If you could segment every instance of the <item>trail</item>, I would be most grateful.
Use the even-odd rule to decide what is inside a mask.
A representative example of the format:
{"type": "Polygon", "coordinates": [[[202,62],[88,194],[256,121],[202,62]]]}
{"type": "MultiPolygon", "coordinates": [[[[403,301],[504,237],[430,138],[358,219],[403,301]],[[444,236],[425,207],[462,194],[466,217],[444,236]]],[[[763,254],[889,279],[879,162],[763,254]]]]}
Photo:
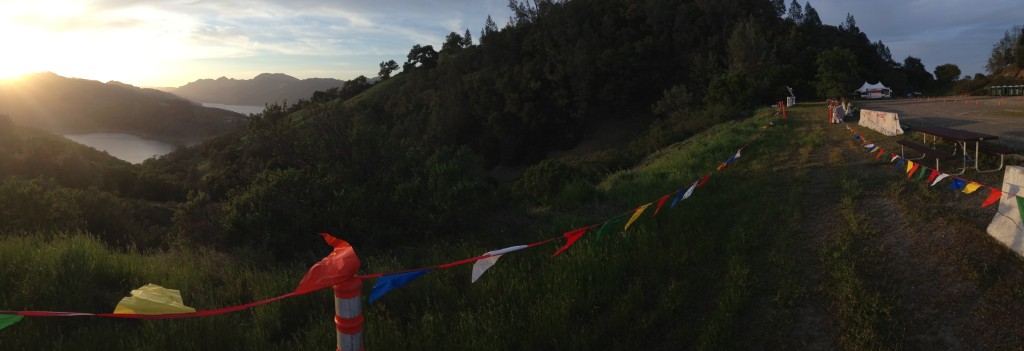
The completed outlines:
{"type": "MultiPolygon", "coordinates": [[[[1018,257],[987,236],[975,209],[979,202],[939,187],[931,188],[907,179],[905,171],[896,171],[895,164],[878,161],[861,146],[843,126],[821,124],[811,117],[810,132],[821,133],[824,142],[810,150],[800,150],[804,156],[789,162],[796,174],[803,177],[804,196],[800,245],[794,251],[800,269],[798,273],[802,286],[810,292],[795,307],[796,322],[791,336],[798,347],[817,350],[841,349],[846,331],[840,330],[841,318],[832,307],[840,303],[824,289],[830,289],[823,274],[822,250],[836,239],[845,224],[841,214],[842,176],[857,182],[863,191],[855,199],[856,213],[867,235],[855,237],[849,244],[856,275],[870,294],[892,310],[879,312],[888,325],[875,325],[876,339],[887,347],[916,350],[955,349],[1019,349],[1024,343],[1024,305],[1020,301],[1023,294],[1024,266],[1018,257]]],[[[894,150],[895,138],[867,134],[887,150],[894,150]]]]}

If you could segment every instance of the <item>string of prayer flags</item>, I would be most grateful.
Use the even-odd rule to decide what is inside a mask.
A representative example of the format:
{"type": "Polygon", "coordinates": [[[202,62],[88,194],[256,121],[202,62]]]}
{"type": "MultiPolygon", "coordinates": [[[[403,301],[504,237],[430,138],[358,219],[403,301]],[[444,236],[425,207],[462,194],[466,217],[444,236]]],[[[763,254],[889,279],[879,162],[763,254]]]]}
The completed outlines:
{"type": "Polygon", "coordinates": [[[18,322],[23,319],[23,316],[19,315],[0,314],[0,330],[1,330],[18,322]]]}
{"type": "MultiPolygon", "coordinates": [[[[582,237],[587,231],[596,226],[588,226],[590,227],[581,228],[573,230],[562,235],[567,238],[567,242],[560,248],[551,256],[552,258],[560,254],[566,250],[582,237]]],[[[644,209],[651,204],[645,205],[641,207],[644,209]]],[[[640,210],[635,216],[639,216],[640,210]]]]}
{"type": "Polygon", "coordinates": [[[384,275],[377,279],[374,286],[371,291],[369,303],[372,303],[379,299],[392,290],[401,287],[422,276],[431,271],[429,270],[422,270],[412,272],[389,275],[384,275]]]}
{"type": "Polygon", "coordinates": [[[986,199],[983,203],[981,207],[984,208],[998,202],[1003,192],[999,190],[994,188],[990,188],[990,193],[986,199]]]}
{"type": "Polygon", "coordinates": [[[625,226],[624,230],[628,230],[629,228],[651,204],[649,203],[647,204],[639,207],[632,216],[627,222],[625,226]]]}
{"type": "Polygon", "coordinates": [[[972,182],[968,183],[963,190],[964,194],[970,194],[977,190],[981,185],[978,183],[972,181],[972,182]]]}
{"type": "Polygon", "coordinates": [[[191,313],[196,311],[193,307],[185,306],[179,290],[169,289],[153,284],[147,284],[147,285],[131,291],[129,297],[124,297],[116,306],[113,312],[115,314],[142,314],[151,315],[185,313],[191,313]]]}

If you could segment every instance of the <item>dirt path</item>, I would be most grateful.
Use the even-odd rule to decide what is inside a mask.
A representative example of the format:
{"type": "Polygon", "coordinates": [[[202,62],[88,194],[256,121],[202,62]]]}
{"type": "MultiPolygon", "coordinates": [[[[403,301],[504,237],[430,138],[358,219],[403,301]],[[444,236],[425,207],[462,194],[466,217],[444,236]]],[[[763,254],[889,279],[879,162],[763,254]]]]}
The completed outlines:
{"type": "MultiPolygon", "coordinates": [[[[878,304],[880,311],[853,316],[856,325],[856,318],[877,318],[864,323],[871,345],[914,350],[999,349],[1021,349],[1024,345],[1024,268],[1021,259],[987,236],[978,219],[978,201],[965,195],[916,183],[897,171],[894,164],[877,161],[840,125],[807,126],[812,132],[822,133],[824,143],[803,151],[804,159],[799,162],[796,172],[803,173],[806,198],[802,211],[801,247],[796,248],[801,283],[810,293],[795,306],[796,323],[792,335],[795,344],[806,349],[823,350],[849,348],[849,312],[844,310],[828,274],[822,256],[828,245],[836,245],[849,219],[844,219],[840,203],[844,190],[843,179],[858,183],[854,212],[862,232],[840,245],[847,245],[854,277],[861,285],[860,290],[867,299],[878,304]]],[[[888,149],[895,144],[895,139],[867,134],[888,149]]]]}

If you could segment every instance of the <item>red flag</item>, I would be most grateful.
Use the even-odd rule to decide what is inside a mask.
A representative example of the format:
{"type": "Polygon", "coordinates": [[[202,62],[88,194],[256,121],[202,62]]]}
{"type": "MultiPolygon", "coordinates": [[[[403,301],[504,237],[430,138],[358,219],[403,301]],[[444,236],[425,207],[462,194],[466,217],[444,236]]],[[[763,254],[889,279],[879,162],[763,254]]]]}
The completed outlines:
{"type": "Polygon", "coordinates": [[[937,170],[932,170],[926,182],[929,183],[930,183],[941,173],[937,170]]]}
{"type": "Polygon", "coordinates": [[[1002,194],[1003,193],[999,190],[994,188],[990,188],[990,193],[986,199],[981,206],[983,208],[991,205],[997,202],[1000,198],[1002,194]]]}
{"type": "Polygon", "coordinates": [[[334,250],[319,262],[312,266],[300,282],[293,294],[303,294],[340,284],[346,280],[353,279],[359,268],[360,264],[359,260],[351,246],[343,240],[338,239],[326,233],[321,233],[328,245],[334,247],[334,250]]]}
{"type": "Polygon", "coordinates": [[[588,230],[594,227],[594,226],[587,227],[578,229],[563,234],[563,238],[564,237],[568,239],[565,245],[564,245],[554,253],[551,257],[555,257],[566,250],[582,237],[588,230]]]}
{"type": "Polygon", "coordinates": [[[880,150],[876,156],[876,160],[878,160],[882,155],[886,153],[884,149],[880,150]]]}
{"type": "Polygon", "coordinates": [[[707,173],[696,186],[699,187],[701,187],[708,179],[711,174],[712,173],[707,173]]]}
{"type": "Polygon", "coordinates": [[[664,196],[658,200],[657,206],[655,211],[652,217],[657,215],[663,205],[671,195],[675,194],[676,193],[671,193],[664,196]]]}

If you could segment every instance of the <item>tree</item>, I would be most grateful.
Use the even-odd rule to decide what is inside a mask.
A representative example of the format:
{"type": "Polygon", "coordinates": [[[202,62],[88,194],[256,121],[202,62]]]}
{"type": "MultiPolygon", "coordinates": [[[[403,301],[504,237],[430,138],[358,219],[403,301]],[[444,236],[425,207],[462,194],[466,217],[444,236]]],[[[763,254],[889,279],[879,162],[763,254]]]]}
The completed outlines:
{"type": "Polygon", "coordinates": [[[459,50],[463,48],[464,38],[457,33],[451,31],[447,36],[445,41],[442,45],[441,51],[441,55],[444,56],[453,54],[459,50]]]}
{"type": "Polygon", "coordinates": [[[392,73],[399,69],[399,66],[396,61],[392,60],[382,61],[380,64],[380,70],[377,76],[384,80],[390,78],[392,73]]]}
{"type": "Polygon", "coordinates": [[[896,63],[893,59],[890,49],[880,40],[873,44],[879,58],[890,67],[895,67],[896,63]]]}
{"type": "Polygon", "coordinates": [[[1016,25],[1010,30],[1004,33],[1003,38],[994,45],[990,56],[986,64],[986,70],[991,74],[999,74],[1008,65],[1016,62],[1015,57],[1015,47],[1021,40],[1021,34],[1024,29],[1021,25],[1016,25]]]}
{"type": "Polygon", "coordinates": [[[847,12],[846,18],[844,24],[840,28],[846,31],[853,33],[860,33],[859,27],[856,25],[856,21],[853,15],[847,12]]]}
{"type": "Polygon", "coordinates": [[[914,90],[926,90],[931,87],[934,78],[931,73],[927,71],[920,58],[909,56],[904,61],[902,68],[909,84],[909,89],[914,90]]]}
{"type": "Polygon", "coordinates": [[[418,44],[415,44],[407,56],[407,61],[403,65],[403,72],[409,72],[415,68],[431,68],[435,67],[438,61],[438,54],[431,45],[422,46],[418,44]]]}
{"type": "Polygon", "coordinates": [[[804,7],[804,15],[802,23],[814,27],[819,27],[823,24],[818,13],[811,5],[808,0],[804,7]]]}
{"type": "Polygon", "coordinates": [[[780,17],[784,16],[786,12],[786,8],[785,1],[783,0],[771,0],[772,5],[775,9],[778,16],[780,17]]]}
{"type": "Polygon", "coordinates": [[[468,28],[464,31],[463,37],[463,41],[460,45],[464,48],[469,47],[473,45],[471,34],[468,28]]]}
{"type": "Polygon", "coordinates": [[[857,88],[857,86],[860,82],[860,77],[857,75],[859,70],[855,54],[847,48],[834,47],[834,48],[819,53],[816,59],[817,73],[816,87],[820,97],[838,97],[845,96],[857,88]]]}
{"type": "Polygon", "coordinates": [[[481,29],[481,33],[480,37],[481,42],[489,35],[498,31],[496,24],[493,20],[490,15],[488,15],[483,28],[481,29]]]}
{"type": "Polygon", "coordinates": [[[797,24],[803,23],[804,19],[804,13],[803,8],[796,0],[792,0],[790,5],[788,14],[789,18],[793,20],[797,24]]]}
{"type": "Polygon", "coordinates": [[[950,83],[959,78],[960,77],[961,71],[957,65],[953,64],[944,64],[936,67],[934,71],[936,80],[941,83],[950,83]]]}
{"type": "Polygon", "coordinates": [[[1024,28],[1018,31],[1018,38],[1014,52],[1014,61],[1018,68],[1024,68],[1024,28]]]}
{"type": "Polygon", "coordinates": [[[770,46],[764,39],[763,32],[753,20],[748,20],[736,25],[727,43],[729,52],[731,58],[730,67],[730,71],[741,73],[750,76],[754,76],[759,74],[764,71],[764,67],[769,64],[767,60],[768,53],[772,50],[770,46]]]}

